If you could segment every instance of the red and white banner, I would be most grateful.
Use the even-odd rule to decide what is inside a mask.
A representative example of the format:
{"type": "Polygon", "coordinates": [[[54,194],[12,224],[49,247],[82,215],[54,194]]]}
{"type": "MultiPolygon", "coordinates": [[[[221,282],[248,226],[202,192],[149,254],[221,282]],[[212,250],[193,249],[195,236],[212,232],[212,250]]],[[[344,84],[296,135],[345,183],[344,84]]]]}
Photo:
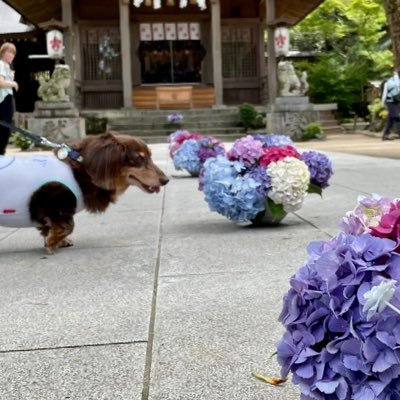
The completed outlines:
{"type": "Polygon", "coordinates": [[[174,23],[165,23],[164,26],[165,32],[165,36],[166,40],[175,40],[177,39],[177,35],[176,24],[174,23]]]}
{"type": "Polygon", "coordinates": [[[201,38],[200,23],[192,23],[182,22],[180,23],[141,23],[139,28],[140,32],[140,41],[148,41],[179,40],[200,40],[201,38]]]}
{"type": "Polygon", "coordinates": [[[190,39],[193,40],[200,40],[200,24],[198,23],[191,23],[189,24],[190,32],[190,39]]]}
{"type": "Polygon", "coordinates": [[[165,40],[164,30],[164,26],[163,23],[153,23],[152,26],[153,40],[156,41],[160,41],[165,40]]]}
{"type": "Polygon", "coordinates": [[[149,23],[143,23],[141,24],[140,25],[140,40],[143,41],[151,41],[152,39],[152,35],[151,24],[149,23]]]}
{"type": "Polygon", "coordinates": [[[189,24],[187,23],[179,23],[177,24],[178,36],[178,40],[188,40],[189,38],[189,24]]]}

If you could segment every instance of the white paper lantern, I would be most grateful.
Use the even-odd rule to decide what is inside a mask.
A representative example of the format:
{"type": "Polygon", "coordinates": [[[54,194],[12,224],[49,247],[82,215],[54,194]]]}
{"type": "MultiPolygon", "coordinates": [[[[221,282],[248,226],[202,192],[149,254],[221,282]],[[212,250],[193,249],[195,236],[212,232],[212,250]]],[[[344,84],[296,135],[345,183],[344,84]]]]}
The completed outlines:
{"type": "Polygon", "coordinates": [[[47,32],[46,37],[47,49],[47,53],[49,57],[55,59],[59,59],[64,57],[64,47],[63,34],[61,31],[57,30],[51,30],[47,32]]]}
{"type": "Polygon", "coordinates": [[[277,27],[274,34],[275,52],[276,56],[287,56],[289,52],[289,29],[285,27],[277,27]]]}

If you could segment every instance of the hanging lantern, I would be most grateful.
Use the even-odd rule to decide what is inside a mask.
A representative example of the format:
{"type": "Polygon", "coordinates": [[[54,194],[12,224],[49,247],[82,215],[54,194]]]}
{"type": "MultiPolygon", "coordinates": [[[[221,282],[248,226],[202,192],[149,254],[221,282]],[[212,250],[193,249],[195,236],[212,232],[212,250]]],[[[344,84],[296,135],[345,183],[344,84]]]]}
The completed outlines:
{"type": "Polygon", "coordinates": [[[53,29],[55,30],[51,30],[46,33],[47,53],[50,58],[55,59],[59,59],[64,57],[64,49],[63,34],[61,31],[57,30],[53,29]]]}
{"type": "Polygon", "coordinates": [[[274,34],[275,52],[276,56],[287,56],[289,52],[289,29],[286,27],[277,27],[274,34]]]}

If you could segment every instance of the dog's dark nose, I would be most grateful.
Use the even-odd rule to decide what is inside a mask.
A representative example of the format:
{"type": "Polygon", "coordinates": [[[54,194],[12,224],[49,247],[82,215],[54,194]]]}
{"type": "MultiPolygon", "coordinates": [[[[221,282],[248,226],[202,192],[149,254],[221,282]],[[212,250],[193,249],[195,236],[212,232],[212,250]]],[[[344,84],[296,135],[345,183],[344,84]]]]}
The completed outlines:
{"type": "Polygon", "coordinates": [[[169,177],[168,179],[166,176],[160,178],[160,183],[162,186],[166,185],[169,181],[169,177]]]}

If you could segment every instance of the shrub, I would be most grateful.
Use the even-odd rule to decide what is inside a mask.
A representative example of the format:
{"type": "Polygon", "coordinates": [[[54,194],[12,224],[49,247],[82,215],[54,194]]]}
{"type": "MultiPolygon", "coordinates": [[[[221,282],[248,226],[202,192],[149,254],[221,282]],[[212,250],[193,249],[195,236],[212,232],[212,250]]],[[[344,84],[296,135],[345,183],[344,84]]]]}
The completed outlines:
{"type": "Polygon", "coordinates": [[[309,123],[305,128],[303,134],[302,139],[305,140],[317,139],[321,139],[323,133],[321,125],[318,123],[309,123]]]}
{"type": "Polygon", "coordinates": [[[22,151],[31,149],[35,147],[35,143],[31,140],[28,138],[24,136],[19,133],[14,133],[13,136],[13,141],[14,145],[21,149],[22,151]]]}
{"type": "Polygon", "coordinates": [[[371,118],[370,119],[371,123],[370,124],[370,131],[378,132],[382,130],[386,117],[387,119],[388,112],[386,106],[382,105],[380,99],[375,99],[373,103],[370,105],[368,107],[370,114],[371,118]]]}
{"type": "Polygon", "coordinates": [[[240,120],[244,127],[246,132],[247,132],[249,128],[254,126],[257,118],[258,113],[254,106],[248,103],[242,103],[244,104],[240,105],[239,110],[240,120]]]}

